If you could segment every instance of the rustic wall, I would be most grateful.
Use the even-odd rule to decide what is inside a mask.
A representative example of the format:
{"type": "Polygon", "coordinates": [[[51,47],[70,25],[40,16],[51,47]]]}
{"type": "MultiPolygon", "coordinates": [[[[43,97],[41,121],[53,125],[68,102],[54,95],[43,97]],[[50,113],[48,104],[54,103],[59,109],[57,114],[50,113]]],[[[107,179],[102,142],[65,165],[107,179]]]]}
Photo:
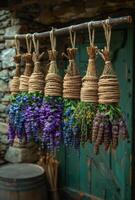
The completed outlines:
{"type": "MultiPolygon", "coordinates": [[[[13,33],[14,34],[18,33],[19,29],[20,29],[20,25],[18,25],[18,20],[16,21],[15,19],[13,20],[12,16],[10,12],[10,11],[5,10],[1,10],[0,13],[0,158],[2,158],[3,158],[6,150],[8,146],[7,133],[7,123],[6,125],[7,119],[7,113],[9,101],[10,94],[9,93],[9,82],[13,76],[15,66],[13,61],[13,57],[15,54],[15,50],[16,49],[12,48],[12,42],[5,42],[3,38],[4,35],[13,33]]],[[[2,159],[0,160],[2,163],[2,159]]]]}

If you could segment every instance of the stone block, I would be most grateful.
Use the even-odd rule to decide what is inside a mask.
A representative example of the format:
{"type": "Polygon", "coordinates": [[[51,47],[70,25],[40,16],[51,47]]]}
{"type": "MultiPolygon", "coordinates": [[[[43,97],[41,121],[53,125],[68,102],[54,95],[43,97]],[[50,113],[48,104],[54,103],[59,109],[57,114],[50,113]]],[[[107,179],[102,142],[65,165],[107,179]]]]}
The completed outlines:
{"type": "Polygon", "coordinates": [[[10,99],[11,95],[9,94],[4,94],[6,95],[2,98],[1,99],[2,104],[4,105],[8,105],[10,103],[10,99]]]}
{"type": "Polygon", "coordinates": [[[9,143],[7,135],[3,135],[1,134],[0,138],[0,142],[5,145],[8,145],[9,143]]]}
{"type": "Polygon", "coordinates": [[[5,43],[0,43],[0,50],[3,50],[5,47],[5,43]]]}
{"type": "Polygon", "coordinates": [[[5,81],[1,80],[0,81],[0,92],[2,92],[9,91],[9,87],[7,83],[5,81]]]}
{"type": "Polygon", "coordinates": [[[6,123],[0,122],[0,134],[7,134],[8,130],[8,124],[6,123]]]}
{"type": "MultiPolygon", "coordinates": [[[[14,35],[19,33],[21,26],[19,25],[14,25],[14,26],[6,28],[5,31],[5,36],[8,35],[14,35]]],[[[7,48],[11,48],[11,47],[15,46],[15,41],[13,40],[6,40],[5,45],[7,48]]]]}
{"type": "Polygon", "coordinates": [[[0,29],[0,35],[4,35],[5,34],[5,30],[4,29],[0,29]]]}
{"type": "Polygon", "coordinates": [[[15,64],[13,58],[15,55],[15,49],[14,48],[10,48],[8,49],[4,49],[1,54],[2,64],[3,69],[10,68],[15,68],[15,64]]]}
{"type": "Polygon", "coordinates": [[[2,113],[6,112],[7,106],[6,105],[0,104],[0,113],[2,113]]]}
{"type": "Polygon", "coordinates": [[[0,42],[4,42],[4,40],[3,35],[0,35],[0,42]]]}
{"type": "Polygon", "coordinates": [[[39,158],[38,152],[36,147],[30,148],[18,148],[11,146],[10,146],[7,151],[5,155],[5,160],[12,163],[31,163],[36,162],[39,158]]]}
{"type": "Polygon", "coordinates": [[[10,81],[9,80],[9,73],[7,69],[3,69],[5,70],[0,71],[0,79],[6,82],[10,81]]]}

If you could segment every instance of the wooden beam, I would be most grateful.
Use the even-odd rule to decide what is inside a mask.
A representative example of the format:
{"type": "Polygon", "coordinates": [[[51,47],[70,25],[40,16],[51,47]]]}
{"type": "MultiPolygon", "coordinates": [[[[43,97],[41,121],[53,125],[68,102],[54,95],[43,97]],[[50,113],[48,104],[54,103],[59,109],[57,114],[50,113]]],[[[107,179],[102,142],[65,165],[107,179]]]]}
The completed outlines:
{"type": "MultiPolygon", "coordinates": [[[[120,24],[129,23],[133,22],[132,21],[132,17],[130,16],[125,16],[123,17],[113,18],[109,18],[109,22],[112,26],[120,24]]],[[[89,28],[88,27],[88,23],[90,22],[84,22],[86,23],[82,23],[77,25],[73,25],[72,27],[72,31],[77,31],[85,29],[89,28]]],[[[54,32],[56,36],[60,35],[69,34],[69,28],[71,27],[63,27],[65,28],[55,29],[54,28],[54,32]]],[[[35,32],[35,37],[39,39],[41,38],[45,38],[50,36],[50,31],[46,31],[48,32],[36,33],[35,32]]],[[[98,28],[96,27],[102,27],[106,20],[101,20],[99,21],[91,21],[91,23],[92,27],[98,28]]],[[[5,34],[4,39],[9,40],[15,39],[15,35],[6,35],[5,34]]],[[[18,34],[17,37],[17,39],[22,40],[22,39],[26,39],[26,34],[18,34]]],[[[32,35],[31,33],[29,37],[32,37],[32,35]]]]}

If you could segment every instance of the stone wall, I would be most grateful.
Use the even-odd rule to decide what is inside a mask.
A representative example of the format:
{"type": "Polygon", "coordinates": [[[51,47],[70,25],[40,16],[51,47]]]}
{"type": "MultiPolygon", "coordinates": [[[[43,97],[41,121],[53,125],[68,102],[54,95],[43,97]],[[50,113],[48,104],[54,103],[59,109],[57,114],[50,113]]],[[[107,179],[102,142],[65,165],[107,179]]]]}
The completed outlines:
{"type": "Polygon", "coordinates": [[[7,34],[15,34],[19,32],[20,26],[21,25],[16,24],[16,20],[12,18],[11,12],[7,10],[1,10],[0,13],[0,157],[1,157],[0,161],[2,162],[2,158],[3,158],[8,147],[7,132],[7,113],[10,95],[9,90],[9,82],[13,76],[15,67],[15,65],[13,61],[13,57],[15,54],[15,49],[12,47],[13,43],[12,41],[5,42],[3,38],[4,35],[7,34]]]}

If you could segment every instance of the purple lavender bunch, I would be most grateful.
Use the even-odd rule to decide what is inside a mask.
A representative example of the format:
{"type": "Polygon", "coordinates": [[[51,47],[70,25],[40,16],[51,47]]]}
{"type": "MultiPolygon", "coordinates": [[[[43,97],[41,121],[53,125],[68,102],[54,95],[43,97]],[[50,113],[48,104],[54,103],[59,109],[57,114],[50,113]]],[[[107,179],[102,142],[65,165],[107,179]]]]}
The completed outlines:
{"type": "Polygon", "coordinates": [[[46,147],[49,151],[53,151],[55,149],[59,148],[61,136],[62,135],[62,131],[61,127],[62,125],[62,121],[63,105],[62,98],[58,97],[46,97],[43,102],[40,111],[40,123],[42,131],[42,139],[41,137],[42,144],[43,146],[47,146],[46,147]]]}
{"type": "MultiPolygon", "coordinates": [[[[20,141],[21,142],[23,138],[27,138],[26,139],[28,142],[29,140],[31,132],[30,130],[28,135],[28,131],[27,129],[31,130],[35,128],[36,125],[34,126],[29,127],[29,124],[27,124],[27,118],[26,114],[29,108],[31,107],[33,108],[41,106],[43,97],[44,96],[40,93],[33,93],[35,94],[29,93],[21,93],[12,99],[11,104],[9,108],[9,125],[8,136],[10,143],[13,143],[16,136],[17,137],[18,137],[20,141]]],[[[30,117],[29,114],[28,117],[30,117]]]]}

